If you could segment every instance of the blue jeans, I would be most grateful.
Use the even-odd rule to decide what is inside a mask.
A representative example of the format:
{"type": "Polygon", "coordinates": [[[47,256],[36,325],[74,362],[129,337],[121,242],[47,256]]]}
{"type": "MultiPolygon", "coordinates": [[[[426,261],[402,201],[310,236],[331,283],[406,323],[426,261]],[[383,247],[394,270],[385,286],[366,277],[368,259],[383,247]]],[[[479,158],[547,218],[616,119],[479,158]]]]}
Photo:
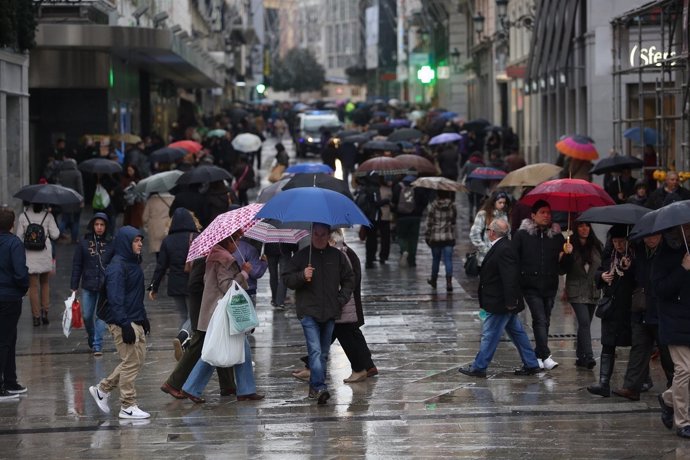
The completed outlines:
{"type": "Polygon", "coordinates": [[[69,229],[70,231],[71,241],[74,243],[78,242],[79,232],[80,217],[81,211],[77,212],[63,212],[61,215],[61,219],[59,227],[60,233],[63,234],[69,229]]]}
{"type": "Polygon", "coordinates": [[[431,246],[432,258],[432,278],[436,278],[439,272],[440,264],[441,257],[443,257],[446,275],[448,277],[452,276],[453,272],[452,255],[453,257],[453,246],[431,246]]]}
{"type": "Polygon", "coordinates": [[[472,369],[482,371],[486,371],[493,357],[502,336],[504,330],[509,336],[519,352],[521,360],[526,368],[533,368],[538,367],[537,359],[530,342],[517,315],[511,313],[499,314],[487,313],[487,316],[483,324],[480,348],[472,365],[472,369]]]}
{"type": "Polygon", "coordinates": [[[535,295],[529,295],[527,294],[523,296],[526,303],[527,303],[532,317],[532,325],[535,341],[535,351],[538,358],[543,360],[549,357],[551,354],[548,344],[548,335],[550,324],[550,318],[554,303],[554,297],[543,297],[535,295]]]}
{"type": "Polygon", "coordinates": [[[89,347],[96,351],[102,351],[102,346],[103,338],[107,329],[107,324],[96,316],[96,308],[99,292],[90,290],[82,289],[81,298],[81,303],[82,315],[88,337],[88,341],[89,347]]]}
{"type": "Polygon", "coordinates": [[[325,382],[327,363],[331,340],[335,324],[335,320],[331,320],[324,322],[318,322],[311,316],[304,316],[301,321],[306,341],[309,359],[310,377],[310,387],[317,391],[324,390],[328,387],[325,382]]]}
{"type": "MultiPolygon", "coordinates": [[[[245,355],[245,359],[244,363],[233,366],[238,396],[243,396],[256,393],[256,387],[253,372],[251,349],[246,335],[244,339],[245,355]]],[[[215,367],[199,359],[187,378],[182,390],[194,396],[200,397],[208,383],[215,369],[215,367]]]]}

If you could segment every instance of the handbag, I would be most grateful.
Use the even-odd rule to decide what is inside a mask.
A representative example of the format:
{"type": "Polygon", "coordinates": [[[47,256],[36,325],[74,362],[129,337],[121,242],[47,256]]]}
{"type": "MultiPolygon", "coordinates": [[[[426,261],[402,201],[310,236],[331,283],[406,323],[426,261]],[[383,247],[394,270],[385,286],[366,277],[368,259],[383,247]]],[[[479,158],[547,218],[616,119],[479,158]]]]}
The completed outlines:
{"type": "Polygon", "coordinates": [[[480,269],[477,258],[477,252],[471,253],[466,253],[466,259],[464,263],[464,267],[465,273],[468,277],[475,277],[479,276],[480,269]]]}
{"type": "Polygon", "coordinates": [[[595,312],[595,316],[603,320],[610,319],[613,315],[614,311],[613,304],[614,296],[608,296],[602,295],[602,296],[597,303],[595,312]]]}
{"type": "Polygon", "coordinates": [[[646,311],[646,294],[644,288],[638,286],[633,290],[631,302],[631,312],[641,312],[646,311]]]}
{"type": "Polygon", "coordinates": [[[251,299],[244,289],[234,280],[223,299],[228,299],[224,301],[229,321],[230,334],[239,334],[251,331],[259,325],[258,318],[251,299]]]}
{"type": "Polygon", "coordinates": [[[78,299],[75,299],[72,303],[71,310],[72,308],[72,313],[71,324],[72,328],[80,329],[84,327],[84,325],[80,303],[78,299]]]}
{"type": "Polygon", "coordinates": [[[204,340],[202,349],[201,358],[204,362],[216,367],[229,367],[245,362],[244,346],[245,334],[237,334],[231,335],[230,330],[230,322],[221,298],[217,304],[208,326],[204,340]]]}

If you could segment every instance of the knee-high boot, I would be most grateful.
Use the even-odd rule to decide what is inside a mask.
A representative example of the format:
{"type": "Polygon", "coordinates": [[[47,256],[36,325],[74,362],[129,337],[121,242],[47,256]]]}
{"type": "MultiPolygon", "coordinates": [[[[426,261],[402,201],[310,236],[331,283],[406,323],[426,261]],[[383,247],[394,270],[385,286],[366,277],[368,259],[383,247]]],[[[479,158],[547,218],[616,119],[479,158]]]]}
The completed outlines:
{"type": "Polygon", "coordinates": [[[600,373],[599,383],[594,385],[588,386],[587,389],[589,393],[605,397],[610,397],[610,379],[612,375],[615,361],[615,354],[601,354],[600,373]]]}

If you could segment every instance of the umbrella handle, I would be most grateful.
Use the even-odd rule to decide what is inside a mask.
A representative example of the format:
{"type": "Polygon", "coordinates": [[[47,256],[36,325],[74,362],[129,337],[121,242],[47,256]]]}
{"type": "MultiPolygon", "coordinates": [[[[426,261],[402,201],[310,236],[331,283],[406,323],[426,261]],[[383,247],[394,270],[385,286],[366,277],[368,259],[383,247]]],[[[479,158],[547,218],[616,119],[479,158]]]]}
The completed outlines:
{"type": "MultiPolygon", "coordinates": [[[[307,282],[311,282],[312,280],[312,278],[310,277],[305,277],[305,281],[307,282]]],[[[312,268],[312,266],[310,262],[307,266],[307,268],[312,268]]]]}

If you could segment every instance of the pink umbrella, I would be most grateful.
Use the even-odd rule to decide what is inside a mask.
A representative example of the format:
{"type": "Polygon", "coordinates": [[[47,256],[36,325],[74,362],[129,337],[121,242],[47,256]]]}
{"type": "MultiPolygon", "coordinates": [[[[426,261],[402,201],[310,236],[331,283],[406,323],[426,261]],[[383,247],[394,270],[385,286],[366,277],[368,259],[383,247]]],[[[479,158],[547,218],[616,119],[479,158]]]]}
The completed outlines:
{"type": "Polygon", "coordinates": [[[260,221],[245,232],[244,236],[264,243],[282,243],[295,244],[305,237],[309,236],[310,232],[307,230],[281,228],[277,228],[264,221],[260,221]]]}
{"type": "Polygon", "coordinates": [[[255,216],[264,205],[260,203],[253,203],[248,205],[222,214],[216,217],[206,229],[196,238],[192,242],[189,249],[186,261],[189,262],[201,257],[207,256],[213,246],[231,235],[241,229],[246,232],[256,224],[255,216]]]}

